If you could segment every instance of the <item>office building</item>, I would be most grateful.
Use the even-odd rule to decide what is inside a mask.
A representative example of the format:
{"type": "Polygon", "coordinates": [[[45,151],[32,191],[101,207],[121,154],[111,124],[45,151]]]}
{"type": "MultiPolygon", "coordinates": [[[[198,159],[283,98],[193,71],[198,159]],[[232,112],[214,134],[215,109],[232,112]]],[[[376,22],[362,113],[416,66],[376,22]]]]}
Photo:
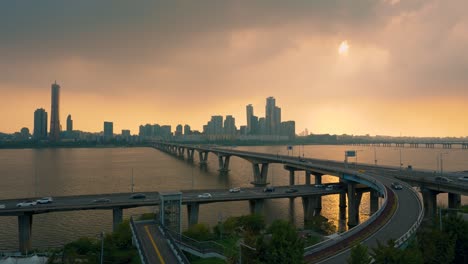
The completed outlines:
{"type": "Polygon", "coordinates": [[[237,131],[237,129],[235,125],[235,117],[234,119],[232,115],[227,115],[225,120],[224,123],[224,134],[229,135],[235,135],[237,131]]]}
{"type": "Polygon", "coordinates": [[[253,106],[250,104],[246,106],[246,113],[247,121],[247,125],[246,130],[247,128],[247,134],[251,134],[252,128],[253,109],[253,106]]]}
{"type": "Polygon", "coordinates": [[[67,118],[67,127],[66,131],[69,133],[73,131],[73,120],[71,119],[71,115],[68,115],[67,118]]]}
{"type": "Polygon", "coordinates": [[[106,140],[107,141],[112,139],[113,137],[113,122],[104,121],[104,140],[106,140]]]}
{"type": "Polygon", "coordinates": [[[271,135],[278,135],[280,134],[281,118],[281,110],[280,108],[276,106],[275,98],[273,97],[268,97],[266,100],[265,122],[265,129],[266,134],[271,135]]]}
{"type": "Polygon", "coordinates": [[[47,126],[48,122],[47,117],[47,112],[42,108],[38,109],[34,112],[34,124],[33,137],[38,140],[47,138],[47,126]]]}
{"type": "Polygon", "coordinates": [[[51,87],[51,117],[50,130],[49,137],[51,141],[59,141],[60,137],[61,127],[59,117],[59,112],[60,90],[60,86],[55,82],[53,83],[51,87]]]}
{"type": "Polygon", "coordinates": [[[180,124],[179,123],[176,127],[175,136],[178,137],[182,136],[183,128],[184,127],[180,124]]]}
{"type": "Polygon", "coordinates": [[[191,135],[192,133],[190,125],[186,124],[185,126],[184,124],[184,135],[191,135]]]}

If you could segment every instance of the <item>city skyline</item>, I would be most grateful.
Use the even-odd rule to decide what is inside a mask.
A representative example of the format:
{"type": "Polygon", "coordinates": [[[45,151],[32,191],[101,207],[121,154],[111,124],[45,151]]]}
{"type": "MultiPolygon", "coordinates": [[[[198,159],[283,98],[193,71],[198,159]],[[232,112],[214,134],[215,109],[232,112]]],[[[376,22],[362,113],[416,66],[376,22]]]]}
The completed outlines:
{"type": "Polygon", "coordinates": [[[265,1],[206,3],[155,2],[140,4],[118,1],[96,3],[92,1],[69,2],[33,1],[21,5],[6,2],[0,4],[0,31],[4,37],[0,49],[4,59],[0,62],[0,90],[3,102],[0,109],[3,114],[0,132],[13,133],[26,126],[33,131],[33,114],[36,109],[45,108],[52,118],[48,88],[55,78],[61,86],[59,120],[64,121],[72,113],[74,129],[93,132],[102,131],[102,121],[113,121],[115,132],[128,128],[135,135],[140,124],[153,123],[170,124],[173,128],[178,124],[189,124],[193,130],[201,130],[207,119],[214,115],[232,115],[238,126],[247,125],[245,107],[251,103],[257,116],[266,116],[263,99],[273,95],[285,111],[280,118],[284,120],[296,120],[296,133],[306,130],[315,134],[337,134],[406,136],[465,137],[468,131],[468,122],[463,113],[468,113],[468,92],[466,75],[468,60],[464,47],[468,45],[468,16],[465,12],[468,2],[459,0],[447,2],[439,0],[415,1],[384,0],[372,2],[358,1],[311,2],[297,1],[286,2],[269,2],[265,1]]]}

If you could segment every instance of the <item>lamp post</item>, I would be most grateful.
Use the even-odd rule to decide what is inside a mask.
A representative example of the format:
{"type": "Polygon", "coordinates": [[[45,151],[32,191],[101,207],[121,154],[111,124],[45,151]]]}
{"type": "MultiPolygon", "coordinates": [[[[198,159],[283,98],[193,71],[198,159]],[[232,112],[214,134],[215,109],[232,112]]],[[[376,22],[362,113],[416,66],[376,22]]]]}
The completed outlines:
{"type": "Polygon", "coordinates": [[[377,157],[376,152],[376,148],[374,145],[374,164],[377,165],[377,157]]]}
{"type": "Polygon", "coordinates": [[[104,232],[101,232],[101,251],[100,260],[100,264],[103,264],[103,255],[104,239],[104,232]]]}

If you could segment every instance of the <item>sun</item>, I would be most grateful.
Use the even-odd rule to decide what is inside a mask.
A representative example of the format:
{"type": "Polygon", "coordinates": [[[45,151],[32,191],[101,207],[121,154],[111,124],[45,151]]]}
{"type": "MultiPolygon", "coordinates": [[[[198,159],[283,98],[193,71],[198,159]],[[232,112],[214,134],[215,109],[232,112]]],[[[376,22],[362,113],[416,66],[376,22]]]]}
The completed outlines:
{"type": "Polygon", "coordinates": [[[344,42],[343,40],[339,46],[338,51],[339,54],[344,56],[348,54],[349,48],[350,47],[347,42],[345,39],[344,42]]]}

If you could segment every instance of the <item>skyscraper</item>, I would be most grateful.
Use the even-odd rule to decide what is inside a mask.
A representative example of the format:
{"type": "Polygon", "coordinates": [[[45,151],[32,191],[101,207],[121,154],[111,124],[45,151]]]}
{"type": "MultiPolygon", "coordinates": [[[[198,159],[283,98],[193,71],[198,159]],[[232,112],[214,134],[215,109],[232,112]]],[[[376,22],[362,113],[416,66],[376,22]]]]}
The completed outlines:
{"type": "Polygon", "coordinates": [[[109,140],[113,138],[113,122],[109,122],[105,121],[104,124],[104,140],[108,141],[109,140]]]}
{"type": "Polygon", "coordinates": [[[73,131],[73,120],[71,119],[71,115],[69,114],[67,118],[67,132],[69,132],[69,133],[73,131]]]}
{"type": "Polygon", "coordinates": [[[34,112],[34,128],[33,137],[36,139],[46,139],[47,137],[47,121],[48,123],[47,116],[47,112],[42,108],[38,109],[34,112]]]}
{"type": "Polygon", "coordinates": [[[60,90],[60,86],[55,82],[53,83],[51,87],[51,116],[50,131],[49,136],[51,141],[59,141],[60,137],[60,131],[61,129],[59,117],[59,108],[60,90]]]}
{"type": "Polygon", "coordinates": [[[253,106],[250,104],[246,106],[247,128],[247,134],[251,134],[252,128],[252,124],[253,110],[253,106]]]}
{"type": "Polygon", "coordinates": [[[225,120],[224,123],[224,134],[229,135],[235,135],[237,131],[237,129],[235,125],[235,117],[234,119],[232,115],[227,115],[225,120]]]}

